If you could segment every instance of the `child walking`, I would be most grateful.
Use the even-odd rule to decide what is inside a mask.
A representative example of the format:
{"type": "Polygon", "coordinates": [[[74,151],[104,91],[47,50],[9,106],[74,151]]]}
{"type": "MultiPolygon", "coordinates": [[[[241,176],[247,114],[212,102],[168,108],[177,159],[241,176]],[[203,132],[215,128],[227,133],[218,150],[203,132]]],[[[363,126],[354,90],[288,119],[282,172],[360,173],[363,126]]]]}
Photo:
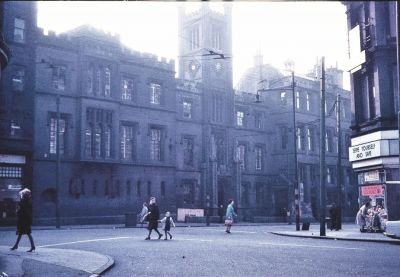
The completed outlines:
{"type": "Polygon", "coordinates": [[[175,226],[174,222],[171,216],[169,211],[167,211],[164,218],[160,221],[160,222],[164,224],[163,228],[165,232],[165,236],[164,240],[167,240],[167,234],[168,234],[170,239],[172,239],[172,235],[170,234],[171,224],[174,228],[175,226]]]}

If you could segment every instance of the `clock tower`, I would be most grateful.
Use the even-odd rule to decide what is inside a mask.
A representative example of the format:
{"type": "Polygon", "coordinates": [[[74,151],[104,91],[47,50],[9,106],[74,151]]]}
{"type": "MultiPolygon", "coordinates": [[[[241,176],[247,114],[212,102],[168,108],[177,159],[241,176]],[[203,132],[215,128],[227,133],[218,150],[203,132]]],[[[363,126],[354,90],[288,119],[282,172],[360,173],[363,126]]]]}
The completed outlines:
{"type": "Polygon", "coordinates": [[[179,78],[190,80],[212,89],[227,91],[232,91],[232,35],[231,5],[220,3],[221,9],[214,9],[207,3],[201,3],[200,8],[189,13],[187,8],[194,3],[182,4],[179,9],[179,78]]]}
{"type": "Polygon", "coordinates": [[[234,127],[234,97],[232,81],[232,8],[230,3],[217,3],[222,9],[216,9],[216,5],[202,2],[199,9],[193,12],[188,12],[188,7],[193,7],[194,3],[181,3],[179,10],[179,78],[194,82],[199,89],[201,100],[201,132],[203,149],[202,154],[202,182],[203,186],[202,190],[203,206],[213,208],[215,212],[218,207],[226,202],[228,193],[231,197],[232,186],[231,157],[229,149],[233,148],[228,139],[234,127]]]}

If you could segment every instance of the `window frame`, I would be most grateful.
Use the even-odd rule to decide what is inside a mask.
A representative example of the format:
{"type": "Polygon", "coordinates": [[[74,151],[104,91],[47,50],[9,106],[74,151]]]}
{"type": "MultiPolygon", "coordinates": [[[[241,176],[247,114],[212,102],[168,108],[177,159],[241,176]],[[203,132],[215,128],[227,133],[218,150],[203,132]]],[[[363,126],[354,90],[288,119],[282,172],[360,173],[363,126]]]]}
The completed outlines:
{"type": "Polygon", "coordinates": [[[188,99],[184,99],[182,105],[182,107],[183,117],[187,119],[192,119],[193,114],[193,105],[192,101],[188,99]]]}
{"type": "Polygon", "coordinates": [[[245,112],[241,110],[237,110],[236,113],[236,126],[240,127],[244,127],[245,125],[245,112]]]}
{"type": "Polygon", "coordinates": [[[56,65],[53,65],[52,68],[52,88],[60,91],[64,91],[66,90],[67,82],[67,66],[65,65],[60,64],[56,65]]]}
{"type": "Polygon", "coordinates": [[[20,66],[18,65],[14,67],[13,73],[11,81],[12,81],[12,90],[16,92],[22,92],[26,89],[25,88],[26,70],[24,66],[20,66]],[[18,72],[22,72],[22,74],[18,74],[18,72]],[[16,84],[16,82],[21,82],[18,84],[16,84]],[[18,78],[19,77],[21,78],[18,78]]]}
{"type": "Polygon", "coordinates": [[[60,117],[59,121],[59,125],[60,129],[58,140],[57,137],[57,117],[54,115],[50,115],[49,122],[49,154],[52,155],[56,155],[57,153],[57,143],[60,142],[59,151],[60,149],[60,155],[64,156],[66,152],[66,144],[67,120],[64,116],[60,117]]]}
{"type": "Polygon", "coordinates": [[[153,105],[157,106],[161,106],[162,102],[161,100],[162,94],[162,87],[160,83],[154,82],[150,82],[149,86],[150,90],[150,104],[153,105]]]}
{"type": "Polygon", "coordinates": [[[21,18],[22,17],[16,17],[14,18],[13,33],[13,42],[20,43],[26,43],[26,20],[21,18]],[[23,27],[17,26],[17,21],[21,21],[23,27]],[[17,35],[19,35],[22,37],[19,39],[17,39],[17,35]],[[21,32],[20,33],[20,34],[17,33],[21,32]]]}
{"type": "Polygon", "coordinates": [[[162,150],[163,132],[162,128],[155,126],[150,126],[149,131],[149,135],[150,139],[149,140],[150,147],[149,151],[150,156],[150,160],[159,162],[163,160],[162,150]],[[155,135],[155,136],[152,135],[156,134],[155,135]]]}

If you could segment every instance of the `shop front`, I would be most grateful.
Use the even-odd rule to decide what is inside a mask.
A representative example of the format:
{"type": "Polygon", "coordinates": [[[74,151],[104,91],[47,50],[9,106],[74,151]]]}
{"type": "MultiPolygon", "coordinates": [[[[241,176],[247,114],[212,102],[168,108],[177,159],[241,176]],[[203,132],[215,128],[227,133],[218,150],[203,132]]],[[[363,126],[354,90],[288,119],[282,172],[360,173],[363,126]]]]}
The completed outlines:
{"type": "Polygon", "coordinates": [[[6,155],[0,154],[0,217],[2,222],[6,222],[10,220],[16,218],[16,207],[19,200],[19,192],[22,188],[23,169],[26,163],[25,156],[15,155],[6,155]]]}
{"type": "Polygon", "coordinates": [[[358,203],[360,207],[367,202],[371,203],[373,209],[382,208],[386,211],[388,220],[392,221],[396,220],[400,220],[400,178],[399,174],[398,137],[397,132],[389,131],[381,131],[352,139],[352,147],[349,148],[349,159],[352,164],[352,167],[357,176],[358,181],[359,193],[358,203]]]}

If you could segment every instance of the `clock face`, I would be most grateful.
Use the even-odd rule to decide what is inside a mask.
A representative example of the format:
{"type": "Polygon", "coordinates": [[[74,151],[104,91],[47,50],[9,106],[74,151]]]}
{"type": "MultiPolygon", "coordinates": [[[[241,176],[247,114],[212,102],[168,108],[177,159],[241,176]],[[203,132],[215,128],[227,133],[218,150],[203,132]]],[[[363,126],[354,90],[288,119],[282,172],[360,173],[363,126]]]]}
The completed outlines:
{"type": "Polygon", "coordinates": [[[189,70],[190,72],[195,73],[199,70],[200,66],[200,65],[197,61],[193,60],[195,61],[191,61],[189,64],[189,70]]]}

